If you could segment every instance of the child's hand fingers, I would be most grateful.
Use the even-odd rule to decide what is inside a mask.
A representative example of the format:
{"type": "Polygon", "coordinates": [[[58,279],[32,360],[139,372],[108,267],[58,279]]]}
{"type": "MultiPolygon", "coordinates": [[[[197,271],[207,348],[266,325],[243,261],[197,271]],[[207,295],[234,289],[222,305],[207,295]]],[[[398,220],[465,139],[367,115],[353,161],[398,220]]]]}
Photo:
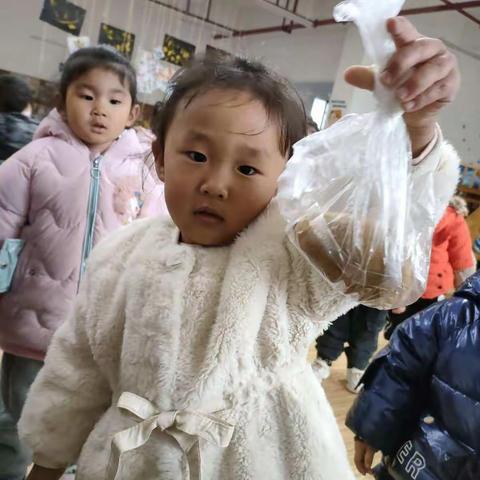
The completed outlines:
{"type": "Polygon", "coordinates": [[[416,29],[410,21],[404,17],[399,16],[388,19],[386,26],[388,31],[392,37],[397,48],[397,50],[421,37],[421,35],[416,29]]]}
{"type": "Polygon", "coordinates": [[[458,89],[459,81],[459,76],[456,72],[452,72],[446,77],[436,82],[419,95],[412,99],[404,102],[404,109],[408,112],[415,112],[421,110],[426,107],[429,107],[429,111],[434,111],[438,110],[445,105],[452,102],[458,89]]]}
{"type": "Polygon", "coordinates": [[[411,70],[420,65],[442,55],[447,53],[446,47],[439,39],[424,38],[420,38],[400,48],[392,55],[383,72],[381,78],[384,84],[391,87],[398,87],[400,83],[411,70]]]}
{"type": "Polygon", "coordinates": [[[367,474],[367,470],[364,463],[364,459],[366,450],[366,445],[361,442],[357,442],[356,440],[355,444],[354,463],[358,471],[363,475],[367,474]]]}
{"type": "Polygon", "coordinates": [[[363,454],[361,454],[355,450],[355,455],[353,459],[353,463],[354,462],[357,469],[364,476],[367,472],[367,470],[364,463],[363,462],[363,454]]]}
{"type": "Polygon", "coordinates": [[[367,448],[364,459],[364,463],[367,474],[368,473],[372,474],[372,465],[375,453],[374,449],[368,448],[367,448]]]}
{"type": "Polygon", "coordinates": [[[413,99],[429,89],[435,84],[447,78],[455,70],[456,62],[454,56],[447,52],[443,54],[435,57],[412,71],[408,79],[399,86],[396,91],[398,97],[403,103],[413,99]]]}
{"type": "Polygon", "coordinates": [[[397,96],[406,112],[423,112],[428,116],[453,100],[458,90],[460,82],[460,77],[455,56],[449,52],[442,40],[423,37],[408,20],[402,17],[396,17],[387,21],[387,29],[393,37],[397,50],[387,64],[381,76],[381,81],[389,87],[394,88],[397,96]]]}
{"type": "Polygon", "coordinates": [[[345,70],[344,77],[346,82],[358,88],[364,89],[372,91],[374,87],[374,73],[372,67],[358,66],[352,66],[345,70]]]}

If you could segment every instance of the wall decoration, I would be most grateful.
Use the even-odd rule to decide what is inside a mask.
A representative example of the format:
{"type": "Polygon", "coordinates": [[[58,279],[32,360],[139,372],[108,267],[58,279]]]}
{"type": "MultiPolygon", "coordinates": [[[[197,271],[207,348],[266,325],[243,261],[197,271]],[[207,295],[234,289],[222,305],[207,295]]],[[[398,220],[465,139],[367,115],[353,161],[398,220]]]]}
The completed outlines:
{"type": "Polygon", "coordinates": [[[82,48],[89,47],[90,45],[90,38],[87,36],[81,36],[77,37],[73,36],[68,36],[67,39],[67,45],[69,54],[71,54],[78,50],[82,48]]]}
{"type": "Polygon", "coordinates": [[[327,123],[327,127],[332,125],[339,120],[345,115],[346,111],[346,102],[342,100],[331,100],[330,105],[330,109],[328,114],[327,123]]]}
{"type": "Polygon", "coordinates": [[[133,52],[135,39],[135,35],[104,23],[101,22],[98,43],[112,46],[119,52],[129,59],[131,58],[133,52]]]}
{"type": "Polygon", "coordinates": [[[179,67],[164,60],[163,52],[161,48],[157,48],[153,52],[142,50],[137,57],[135,64],[137,73],[138,88],[139,92],[149,94],[156,90],[161,90],[165,92],[169,81],[179,67]]]}
{"type": "Polygon", "coordinates": [[[231,55],[230,53],[221,49],[209,45],[206,46],[206,51],[205,53],[207,57],[212,54],[218,56],[227,56],[231,55]]]}
{"type": "Polygon", "coordinates": [[[166,91],[168,83],[178,69],[180,68],[165,61],[159,61],[157,70],[156,75],[156,80],[157,88],[166,91]]]}
{"type": "Polygon", "coordinates": [[[43,7],[39,19],[73,35],[78,36],[81,30],[85,16],[86,10],[66,0],[44,0],[43,7]]]}
{"type": "Polygon", "coordinates": [[[195,47],[194,45],[176,38],[169,35],[164,35],[163,51],[165,60],[175,65],[179,66],[183,66],[187,61],[193,57],[195,51],[195,47]]]}

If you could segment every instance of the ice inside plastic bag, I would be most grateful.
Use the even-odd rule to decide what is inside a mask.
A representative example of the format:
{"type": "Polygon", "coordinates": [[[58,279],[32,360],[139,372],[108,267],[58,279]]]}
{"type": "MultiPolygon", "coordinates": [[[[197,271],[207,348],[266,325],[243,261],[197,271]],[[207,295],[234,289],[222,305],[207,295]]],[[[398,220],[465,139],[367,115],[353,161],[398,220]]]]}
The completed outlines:
{"type": "MultiPolygon", "coordinates": [[[[346,294],[355,296],[361,303],[379,308],[389,308],[406,305],[416,300],[424,291],[428,274],[431,240],[435,223],[435,203],[432,173],[425,173],[421,179],[412,180],[411,147],[400,105],[396,101],[392,92],[376,81],[374,93],[378,103],[376,111],[363,115],[348,115],[329,128],[305,138],[295,145],[294,153],[280,179],[277,200],[281,211],[288,223],[288,235],[306,257],[335,288],[346,294]],[[414,182],[416,202],[410,202],[414,182]]],[[[334,14],[338,21],[353,20],[358,27],[367,52],[375,62],[380,72],[396,48],[386,29],[386,20],[399,13],[403,0],[348,0],[336,6],[334,14]]]]}

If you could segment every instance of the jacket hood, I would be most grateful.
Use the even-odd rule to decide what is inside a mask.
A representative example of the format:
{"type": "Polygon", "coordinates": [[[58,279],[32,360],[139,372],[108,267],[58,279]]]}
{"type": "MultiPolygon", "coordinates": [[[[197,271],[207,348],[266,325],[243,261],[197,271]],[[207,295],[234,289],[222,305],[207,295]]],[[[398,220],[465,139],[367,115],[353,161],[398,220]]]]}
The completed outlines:
{"type": "MultiPolygon", "coordinates": [[[[42,121],[35,133],[34,139],[38,139],[52,136],[60,139],[79,149],[84,150],[88,148],[73,132],[61,116],[57,109],[53,109],[42,121]]],[[[113,143],[103,155],[115,155],[123,158],[132,156],[136,157],[142,155],[143,150],[137,135],[134,129],[125,129],[122,133],[113,143]]]]}
{"type": "Polygon", "coordinates": [[[62,118],[57,109],[53,109],[41,122],[34,136],[34,140],[38,139],[53,136],[61,139],[71,144],[79,143],[79,141],[71,130],[62,118]]]}

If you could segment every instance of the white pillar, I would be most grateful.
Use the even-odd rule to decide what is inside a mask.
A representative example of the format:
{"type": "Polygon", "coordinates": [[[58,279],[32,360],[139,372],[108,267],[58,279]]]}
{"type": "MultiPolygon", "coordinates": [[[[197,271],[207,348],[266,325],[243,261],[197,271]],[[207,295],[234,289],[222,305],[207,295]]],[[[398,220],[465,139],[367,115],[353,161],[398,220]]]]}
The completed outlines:
{"type": "Polygon", "coordinates": [[[352,113],[364,113],[373,110],[375,102],[372,94],[353,87],[346,83],[343,77],[345,69],[353,65],[367,65],[370,63],[366,57],[357,27],[353,24],[349,24],[347,33],[345,37],[343,48],[332,92],[331,102],[334,106],[339,103],[345,102],[345,114],[352,113]]]}

